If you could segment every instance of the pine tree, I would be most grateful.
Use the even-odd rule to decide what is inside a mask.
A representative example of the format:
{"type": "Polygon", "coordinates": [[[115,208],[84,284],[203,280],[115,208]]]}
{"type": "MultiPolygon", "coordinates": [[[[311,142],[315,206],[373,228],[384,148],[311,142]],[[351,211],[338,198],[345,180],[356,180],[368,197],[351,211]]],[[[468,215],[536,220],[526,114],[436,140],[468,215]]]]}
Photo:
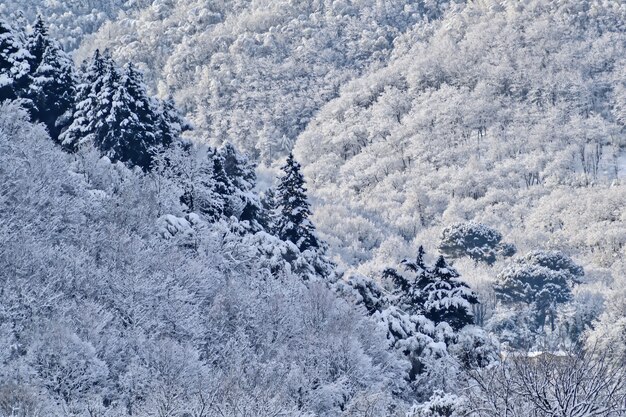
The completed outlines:
{"type": "Polygon", "coordinates": [[[261,198],[261,213],[259,217],[259,222],[261,225],[268,233],[272,234],[276,233],[278,214],[278,205],[275,190],[273,187],[269,187],[263,194],[261,198]]]}
{"type": "Polygon", "coordinates": [[[165,100],[153,100],[152,105],[152,110],[155,115],[155,123],[157,138],[157,142],[163,147],[167,147],[179,140],[182,133],[192,129],[191,124],[183,117],[175,106],[173,99],[171,97],[165,100]]]}
{"type": "Polygon", "coordinates": [[[277,190],[277,199],[280,210],[280,215],[278,220],[277,229],[279,237],[284,240],[293,242],[301,251],[316,248],[320,246],[316,236],[314,226],[310,220],[311,212],[307,198],[304,178],[300,171],[300,165],[294,158],[292,153],[287,158],[286,164],[282,167],[283,175],[280,180],[277,190]]]}
{"type": "Polygon", "coordinates": [[[234,205],[243,207],[235,212],[238,216],[239,220],[248,222],[253,229],[261,229],[259,218],[262,210],[258,195],[252,191],[256,184],[256,180],[255,165],[249,161],[246,156],[238,152],[232,144],[226,143],[219,151],[223,165],[224,170],[234,188],[233,200],[240,200],[234,205]]]}
{"type": "Polygon", "coordinates": [[[29,38],[28,48],[32,58],[29,65],[33,71],[30,76],[30,84],[26,94],[34,103],[33,118],[45,124],[52,138],[57,141],[62,130],[69,125],[75,98],[75,78],[72,60],[61,48],[57,42],[49,38],[47,28],[42,18],[39,17],[29,38]]]}
{"type": "Polygon", "coordinates": [[[428,272],[424,280],[418,284],[421,288],[421,298],[423,302],[424,315],[435,323],[447,322],[456,332],[466,326],[474,323],[473,315],[471,312],[471,304],[478,304],[478,299],[475,293],[463,282],[459,278],[460,276],[456,270],[447,264],[443,256],[440,256],[434,266],[428,272]]]}
{"type": "Polygon", "coordinates": [[[107,69],[105,58],[97,49],[90,63],[84,63],[82,67],[80,82],[77,89],[74,111],[71,124],[60,136],[59,139],[64,146],[70,150],[75,151],[84,143],[94,143],[96,131],[96,124],[101,116],[96,114],[97,100],[103,88],[107,69]]]}
{"type": "Polygon", "coordinates": [[[64,144],[73,149],[87,140],[113,161],[122,161],[146,170],[150,168],[153,153],[158,145],[155,136],[154,114],[140,73],[130,64],[123,77],[108,51],[101,55],[97,50],[90,66],[86,71],[79,89],[73,124],[62,136],[64,144]]]}
{"type": "Polygon", "coordinates": [[[27,46],[31,55],[30,64],[32,69],[39,67],[43,60],[43,57],[47,48],[52,44],[51,40],[49,36],[48,28],[41,15],[38,15],[35,23],[33,26],[33,30],[28,39],[27,46]]]}
{"type": "Polygon", "coordinates": [[[533,251],[517,259],[499,274],[498,279],[494,287],[497,297],[503,302],[509,304],[528,304],[534,312],[538,329],[542,331],[548,319],[552,330],[554,331],[558,305],[570,301],[572,297],[572,288],[581,282],[584,275],[583,268],[574,263],[571,258],[557,251],[533,251]]]}
{"type": "Polygon", "coordinates": [[[29,62],[32,58],[31,54],[27,50],[19,33],[12,28],[5,20],[0,19],[0,102],[7,100],[13,100],[21,96],[26,88],[28,83],[28,76],[31,70],[29,62]]]}
{"type": "Polygon", "coordinates": [[[422,315],[436,324],[446,322],[456,331],[474,322],[470,306],[479,302],[475,293],[463,282],[459,278],[459,273],[449,265],[441,255],[433,267],[427,267],[424,261],[425,250],[420,246],[417,257],[415,261],[403,260],[402,264],[406,270],[416,274],[411,277],[407,277],[392,268],[385,270],[384,277],[392,279],[395,289],[393,304],[410,314],[422,315]]]}

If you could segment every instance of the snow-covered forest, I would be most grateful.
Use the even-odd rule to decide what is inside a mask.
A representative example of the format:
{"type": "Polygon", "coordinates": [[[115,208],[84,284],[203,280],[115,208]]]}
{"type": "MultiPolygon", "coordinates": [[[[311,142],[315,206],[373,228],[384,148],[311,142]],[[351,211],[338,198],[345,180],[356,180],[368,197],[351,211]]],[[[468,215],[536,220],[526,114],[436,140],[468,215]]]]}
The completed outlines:
{"type": "Polygon", "coordinates": [[[8,0],[0,4],[0,417],[282,417],[563,417],[626,416],[626,3],[620,0],[8,0]]]}

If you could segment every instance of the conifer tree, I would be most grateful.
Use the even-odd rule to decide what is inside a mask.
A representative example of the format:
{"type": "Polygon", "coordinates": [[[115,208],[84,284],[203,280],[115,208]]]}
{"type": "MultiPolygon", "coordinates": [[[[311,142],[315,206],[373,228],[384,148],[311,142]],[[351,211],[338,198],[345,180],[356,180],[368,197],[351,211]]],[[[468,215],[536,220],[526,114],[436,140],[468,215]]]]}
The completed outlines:
{"type": "Polygon", "coordinates": [[[29,35],[27,44],[28,50],[31,54],[30,63],[32,69],[37,68],[43,60],[43,57],[46,50],[52,43],[49,34],[47,26],[41,15],[38,15],[31,34],[29,35]]]}
{"type": "Polygon", "coordinates": [[[310,207],[307,198],[304,178],[300,171],[300,165],[294,158],[293,154],[289,154],[285,165],[281,168],[284,173],[280,180],[277,190],[277,199],[280,214],[277,225],[277,231],[280,238],[286,241],[291,241],[302,251],[320,247],[319,243],[315,233],[315,228],[309,218],[311,215],[310,207]]]}
{"type": "Polygon", "coordinates": [[[4,20],[0,18],[0,101],[16,99],[22,95],[28,83],[28,76],[31,70],[29,62],[32,58],[25,46],[19,33],[15,30],[4,20]]]}
{"type": "Polygon", "coordinates": [[[79,87],[76,109],[72,125],[63,135],[63,143],[72,149],[76,149],[79,144],[88,141],[113,161],[122,161],[146,170],[150,169],[153,153],[158,145],[155,133],[155,116],[140,73],[130,64],[123,77],[108,51],[101,55],[97,50],[91,64],[83,76],[83,81],[79,87]]]}
{"type": "Polygon", "coordinates": [[[446,322],[456,331],[474,322],[470,306],[479,302],[475,293],[463,282],[459,278],[459,273],[445,261],[444,257],[440,256],[433,267],[427,267],[424,261],[424,249],[420,246],[417,257],[415,261],[403,260],[402,263],[406,270],[416,274],[411,277],[406,277],[391,267],[384,272],[386,278],[391,278],[396,288],[394,304],[410,314],[420,314],[437,324],[446,322]]]}
{"type": "Polygon", "coordinates": [[[442,255],[440,256],[434,266],[430,269],[424,278],[419,284],[421,288],[421,298],[423,302],[424,315],[435,323],[447,322],[456,332],[466,326],[474,323],[474,319],[471,310],[471,305],[479,303],[477,296],[469,287],[469,286],[460,280],[458,272],[447,263],[442,255]]]}
{"type": "Polygon", "coordinates": [[[171,97],[165,100],[153,100],[152,106],[152,110],[155,115],[155,123],[157,138],[157,143],[164,147],[167,147],[179,140],[182,133],[192,129],[191,124],[183,117],[175,106],[173,99],[171,97]]]}
{"type": "Polygon", "coordinates": [[[74,111],[71,124],[59,137],[60,141],[67,149],[75,151],[84,143],[94,142],[96,131],[96,124],[100,116],[96,117],[96,112],[97,102],[103,88],[107,69],[106,69],[105,57],[97,49],[90,63],[83,63],[80,80],[77,89],[74,111]]]}
{"type": "Polygon", "coordinates": [[[261,198],[261,212],[259,221],[262,226],[268,233],[272,234],[276,234],[276,228],[278,216],[278,205],[275,191],[274,187],[269,187],[263,194],[261,198]]]}
{"type": "Polygon", "coordinates": [[[45,124],[52,138],[57,140],[62,130],[69,125],[75,98],[75,79],[72,59],[65,53],[57,42],[49,38],[47,28],[40,15],[29,38],[28,45],[29,52],[32,56],[30,63],[31,70],[29,87],[26,96],[34,102],[33,118],[45,124]]]}
{"type": "Polygon", "coordinates": [[[240,200],[234,205],[242,206],[241,210],[237,210],[234,214],[238,215],[239,220],[248,221],[250,225],[256,228],[260,228],[259,218],[262,210],[258,195],[252,191],[256,184],[256,180],[255,165],[249,161],[247,157],[236,150],[232,144],[226,143],[219,151],[223,165],[224,170],[234,188],[233,201],[240,200]]]}

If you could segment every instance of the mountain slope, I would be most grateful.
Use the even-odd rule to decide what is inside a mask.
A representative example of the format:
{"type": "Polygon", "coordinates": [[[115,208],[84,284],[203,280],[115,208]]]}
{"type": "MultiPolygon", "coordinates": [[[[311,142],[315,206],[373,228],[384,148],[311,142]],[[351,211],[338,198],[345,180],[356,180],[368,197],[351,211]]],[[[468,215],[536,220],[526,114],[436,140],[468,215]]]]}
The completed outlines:
{"type": "Polygon", "coordinates": [[[617,1],[572,1],[550,2],[536,0],[521,2],[474,1],[461,11],[450,11],[441,19],[404,35],[387,66],[348,83],[338,98],[324,107],[299,137],[294,151],[302,161],[316,205],[316,222],[346,265],[364,265],[363,272],[379,270],[388,257],[400,258],[418,244],[436,245],[442,227],[450,222],[476,220],[500,229],[524,251],[539,247],[563,249],[595,266],[613,268],[616,277],[624,270],[626,177],[623,167],[626,113],[626,6],[617,1]]]}

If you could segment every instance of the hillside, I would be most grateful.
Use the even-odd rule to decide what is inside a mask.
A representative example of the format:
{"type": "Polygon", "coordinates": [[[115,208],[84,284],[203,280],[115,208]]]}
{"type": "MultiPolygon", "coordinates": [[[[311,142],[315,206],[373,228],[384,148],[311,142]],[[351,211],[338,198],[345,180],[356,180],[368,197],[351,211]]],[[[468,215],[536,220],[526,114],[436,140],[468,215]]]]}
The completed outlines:
{"type": "Polygon", "coordinates": [[[625,416],[626,391],[626,5],[617,0],[448,0],[279,0],[29,1],[0,2],[0,417],[484,417],[625,416]]]}
{"type": "Polygon", "coordinates": [[[362,266],[364,271],[375,270],[392,258],[406,256],[419,243],[435,249],[443,227],[455,222],[478,221],[497,228],[522,251],[540,248],[563,250],[593,268],[600,268],[617,280],[623,278],[626,241],[624,220],[626,137],[625,8],[616,2],[529,2],[499,7],[496,2],[474,2],[461,11],[448,13],[441,19],[404,35],[387,66],[344,85],[338,98],[324,106],[297,141],[295,151],[302,162],[316,206],[316,221],[344,264],[362,266]]]}

